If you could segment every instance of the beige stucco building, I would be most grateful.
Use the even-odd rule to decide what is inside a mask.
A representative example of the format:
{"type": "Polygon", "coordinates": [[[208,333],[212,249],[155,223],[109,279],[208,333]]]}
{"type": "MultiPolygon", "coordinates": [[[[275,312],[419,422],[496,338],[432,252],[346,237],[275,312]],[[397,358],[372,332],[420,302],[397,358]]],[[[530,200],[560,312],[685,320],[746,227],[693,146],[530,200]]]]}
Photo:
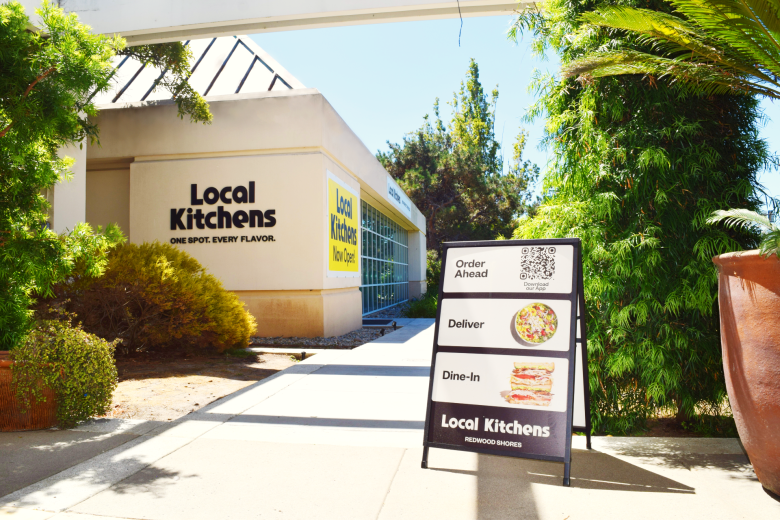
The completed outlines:
{"type": "Polygon", "coordinates": [[[173,243],[193,255],[230,290],[236,292],[257,320],[259,336],[334,336],[359,328],[363,315],[425,293],[425,219],[371,153],[317,90],[306,88],[246,37],[229,37],[190,42],[196,62],[190,83],[207,97],[214,117],[212,125],[194,124],[178,118],[176,104],[150,89],[159,72],[128,62],[119,66],[115,91],[99,99],[100,145],[89,145],[72,184],[55,188],[54,229],[77,218],[83,204],[83,219],[95,226],[118,223],[131,242],[159,241],[173,243]]]}

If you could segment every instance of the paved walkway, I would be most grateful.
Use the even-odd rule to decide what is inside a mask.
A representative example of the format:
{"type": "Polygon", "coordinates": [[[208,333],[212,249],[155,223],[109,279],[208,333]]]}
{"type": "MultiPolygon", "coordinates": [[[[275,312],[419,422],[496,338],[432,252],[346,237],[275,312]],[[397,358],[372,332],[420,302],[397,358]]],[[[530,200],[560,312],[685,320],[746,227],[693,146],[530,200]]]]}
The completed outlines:
{"type": "Polygon", "coordinates": [[[396,519],[400,518],[569,520],[588,519],[780,519],[780,505],[762,491],[736,439],[680,439],[594,438],[594,450],[586,452],[582,438],[575,438],[571,488],[561,487],[562,464],[550,463],[432,449],[429,470],[420,469],[422,435],[434,320],[413,320],[399,330],[365,346],[349,351],[326,351],[170,424],[111,421],[91,423],[74,432],[60,432],[63,443],[43,452],[32,448],[34,434],[0,434],[0,448],[18,439],[27,450],[16,450],[12,474],[0,476],[0,488],[18,489],[0,499],[0,518],[55,520],[168,519],[172,520],[281,518],[290,519],[396,519]],[[62,458],[70,443],[90,443],[99,455],[83,460],[85,452],[62,458]]]}

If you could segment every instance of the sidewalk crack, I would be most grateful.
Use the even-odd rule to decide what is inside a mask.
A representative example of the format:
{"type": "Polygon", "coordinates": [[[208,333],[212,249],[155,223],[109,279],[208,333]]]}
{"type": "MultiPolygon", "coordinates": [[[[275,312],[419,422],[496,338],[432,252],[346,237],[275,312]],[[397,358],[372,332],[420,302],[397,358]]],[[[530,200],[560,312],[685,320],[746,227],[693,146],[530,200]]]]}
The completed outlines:
{"type": "Polygon", "coordinates": [[[407,451],[407,448],[404,448],[399,459],[398,464],[388,486],[384,497],[376,516],[376,520],[380,518],[386,502],[392,488],[392,486],[399,471],[403,460],[407,451]]]}

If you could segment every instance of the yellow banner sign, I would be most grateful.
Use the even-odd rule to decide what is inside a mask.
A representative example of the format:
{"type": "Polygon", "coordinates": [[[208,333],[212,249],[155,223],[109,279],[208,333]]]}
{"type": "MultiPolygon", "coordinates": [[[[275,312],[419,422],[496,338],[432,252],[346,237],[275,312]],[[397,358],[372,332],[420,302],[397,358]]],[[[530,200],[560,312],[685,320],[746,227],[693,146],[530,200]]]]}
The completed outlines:
{"type": "Polygon", "coordinates": [[[359,219],[359,212],[360,208],[359,195],[342,181],[328,171],[328,232],[329,236],[328,247],[328,271],[331,276],[357,276],[359,272],[359,251],[358,247],[360,230],[359,219]]]}

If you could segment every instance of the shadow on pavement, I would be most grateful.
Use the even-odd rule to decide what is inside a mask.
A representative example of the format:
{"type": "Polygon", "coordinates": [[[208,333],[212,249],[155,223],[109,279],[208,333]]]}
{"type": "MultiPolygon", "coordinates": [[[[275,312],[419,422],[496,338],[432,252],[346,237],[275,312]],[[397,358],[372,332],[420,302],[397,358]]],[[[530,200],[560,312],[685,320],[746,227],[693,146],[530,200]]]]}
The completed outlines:
{"type": "Polygon", "coordinates": [[[762,488],[766,494],[770,496],[771,498],[780,503],[780,496],[773,493],[773,492],[762,486],[762,488]]]}
{"type": "MultiPolygon", "coordinates": [[[[694,494],[696,489],[601,452],[582,450],[572,450],[571,487],[597,490],[694,494]]],[[[559,463],[479,454],[478,459],[478,471],[468,471],[436,468],[431,465],[430,470],[455,473],[470,474],[477,477],[481,496],[485,492],[508,482],[512,482],[512,490],[510,494],[518,494],[517,498],[496,496],[490,492],[491,500],[507,500],[514,501],[521,498],[520,487],[527,487],[530,483],[558,486],[562,486],[563,464],[559,463]]],[[[497,504],[491,503],[491,509],[495,510],[497,504]]],[[[527,508],[529,503],[523,502],[522,507],[527,508]]]]}
{"type": "Polygon", "coordinates": [[[140,363],[136,367],[126,361],[121,368],[119,376],[119,382],[139,380],[167,379],[173,377],[201,376],[222,378],[243,381],[259,381],[278,373],[279,369],[262,366],[250,359],[241,359],[221,362],[216,360],[213,365],[182,362],[177,365],[170,363],[161,363],[157,365],[150,362],[140,363]]]}
{"type": "Polygon", "coordinates": [[[675,469],[697,470],[702,469],[715,469],[729,472],[729,478],[758,482],[749,459],[744,453],[718,453],[715,448],[713,453],[706,453],[708,443],[712,443],[714,448],[727,439],[698,439],[699,447],[703,452],[691,452],[685,448],[685,439],[666,438],[648,439],[643,442],[637,442],[637,438],[627,438],[611,442],[611,449],[619,456],[631,457],[647,463],[675,469]]]}
{"type": "Polygon", "coordinates": [[[0,433],[0,497],[4,496],[69,468],[134,439],[138,435],[128,434],[107,435],[102,433],[54,430],[0,433]]]}
{"type": "MultiPolygon", "coordinates": [[[[424,430],[425,421],[395,420],[369,419],[332,418],[324,417],[305,417],[283,416],[268,416],[262,415],[242,414],[232,418],[228,422],[237,423],[272,424],[283,425],[315,426],[361,428],[401,429],[424,430]]],[[[216,414],[202,414],[212,416],[216,414]]]]}
{"type": "Polygon", "coordinates": [[[161,498],[165,496],[165,489],[176,484],[182,479],[197,478],[197,475],[183,475],[178,472],[169,470],[152,464],[147,466],[139,471],[116,483],[111,486],[112,493],[121,494],[127,494],[148,493],[157,498],[161,498]]]}
{"type": "Polygon", "coordinates": [[[324,366],[312,374],[319,375],[336,375],[375,376],[398,377],[430,377],[430,367],[424,366],[405,366],[383,365],[348,365],[330,364],[324,366]]]}
{"type": "MultiPolygon", "coordinates": [[[[603,490],[644,492],[681,493],[691,494],[695,493],[695,489],[691,487],[637,466],[607,454],[592,450],[576,450],[572,451],[572,487],[603,490]]],[[[535,473],[539,483],[544,483],[560,485],[561,477],[555,482],[545,481],[544,473],[535,473]]],[[[564,466],[559,464],[561,476],[564,466]]]]}

